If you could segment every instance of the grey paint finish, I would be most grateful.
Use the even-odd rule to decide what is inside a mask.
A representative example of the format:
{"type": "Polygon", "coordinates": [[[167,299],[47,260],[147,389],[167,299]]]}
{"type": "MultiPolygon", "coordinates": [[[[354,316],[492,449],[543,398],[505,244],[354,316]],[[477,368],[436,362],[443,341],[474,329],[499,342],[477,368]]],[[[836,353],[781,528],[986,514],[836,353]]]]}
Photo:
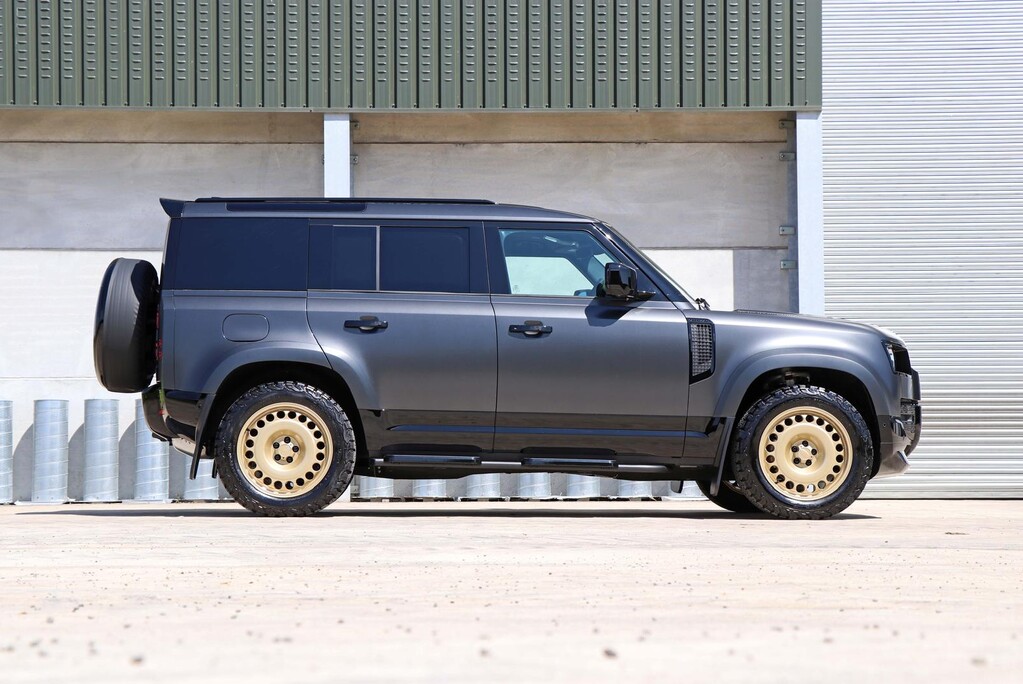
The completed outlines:
{"type": "Polygon", "coordinates": [[[166,230],[166,218],[157,200],[162,196],[196,197],[213,194],[230,195],[319,195],[322,191],[322,145],[130,144],[82,144],[0,143],[0,234],[0,248],[127,249],[162,249],[166,230]]]}
{"type": "Polygon", "coordinates": [[[906,393],[902,378],[893,372],[882,343],[886,336],[871,326],[828,319],[790,314],[766,314],[711,311],[692,312],[692,317],[707,318],[715,323],[717,366],[712,376],[693,385],[690,394],[689,413],[695,416],[737,417],[737,408],[747,388],[763,373],[780,368],[821,368],[847,372],[862,382],[872,400],[878,415],[899,415],[901,397],[913,398],[906,393]]]}
{"type": "Polygon", "coordinates": [[[388,293],[363,294],[312,290],[308,296],[308,318],[312,331],[336,371],[352,385],[354,374],[357,384],[372,388],[372,398],[358,405],[361,410],[383,410],[395,415],[429,412],[439,424],[466,425],[466,415],[477,414],[486,419],[472,424],[477,431],[423,434],[413,429],[394,432],[394,442],[439,442],[478,445],[489,450],[492,446],[493,413],[497,388],[497,357],[493,310],[487,295],[388,293]],[[386,328],[366,332],[345,326],[345,320],[358,320],[367,315],[388,323],[386,328]]]}
{"type": "Polygon", "coordinates": [[[577,144],[538,143],[532,144],[374,144],[354,146],[360,160],[355,175],[355,195],[388,196],[398,187],[407,196],[448,197],[456,190],[460,196],[486,197],[495,201],[553,206],[606,220],[640,247],[787,247],[787,240],[777,233],[788,214],[786,164],[778,161],[779,143],[635,144],[612,143],[577,144]]]}
{"type": "Polygon", "coordinates": [[[303,350],[322,365],[327,365],[306,321],[306,293],[237,292],[232,293],[176,290],[163,292],[163,344],[174,351],[165,354],[162,377],[165,388],[196,392],[215,392],[221,381],[234,369],[244,364],[266,360],[291,360],[297,350],[303,350]],[[268,335],[259,342],[233,342],[223,335],[225,320],[240,315],[267,318],[268,335]]]}
{"type": "Polygon", "coordinates": [[[671,303],[651,301],[624,305],[608,304],[597,299],[496,295],[492,296],[497,325],[498,369],[496,451],[516,451],[530,447],[612,449],[622,453],[647,453],[670,459],[681,459],[684,425],[681,418],[687,414],[689,369],[687,328],[684,314],[671,303]],[[542,321],[552,332],[533,337],[509,331],[509,327],[531,320],[542,321]],[[524,434],[514,430],[538,427],[553,431],[579,429],[599,434],[524,434]]]}

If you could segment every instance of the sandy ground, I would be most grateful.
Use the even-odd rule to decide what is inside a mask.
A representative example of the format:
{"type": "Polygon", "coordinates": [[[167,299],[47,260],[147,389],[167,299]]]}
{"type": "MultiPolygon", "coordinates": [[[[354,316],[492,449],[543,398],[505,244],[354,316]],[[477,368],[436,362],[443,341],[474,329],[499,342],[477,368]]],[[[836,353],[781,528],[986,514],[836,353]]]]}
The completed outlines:
{"type": "Polygon", "coordinates": [[[0,682],[164,681],[169,682],[486,681],[782,681],[877,682],[1018,681],[1023,667],[1023,501],[862,501],[831,522],[785,522],[728,514],[702,502],[676,503],[339,504],[314,519],[258,519],[232,504],[0,506],[0,682]]]}

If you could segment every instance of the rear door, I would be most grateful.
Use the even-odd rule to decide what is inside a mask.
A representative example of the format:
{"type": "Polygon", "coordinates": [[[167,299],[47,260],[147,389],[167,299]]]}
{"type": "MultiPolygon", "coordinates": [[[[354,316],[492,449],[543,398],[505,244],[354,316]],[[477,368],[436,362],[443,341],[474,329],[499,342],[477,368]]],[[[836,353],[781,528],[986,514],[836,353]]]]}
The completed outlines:
{"type": "Polygon", "coordinates": [[[369,450],[394,453],[469,452],[492,449],[497,377],[496,338],[493,310],[489,302],[482,223],[413,221],[362,223],[314,222],[310,227],[310,273],[308,312],[311,329],[333,364],[358,368],[377,398],[373,406],[360,406],[369,450]]]}
{"type": "MultiPolygon", "coordinates": [[[[620,303],[597,296],[597,285],[602,282],[604,264],[613,261],[633,265],[591,226],[578,224],[487,223],[487,235],[498,344],[498,391],[495,451],[569,456],[633,455],[638,463],[651,456],[653,463],[682,458],[689,387],[688,331],[685,316],[659,293],[651,300],[620,303]]],[[[640,289],[653,290],[655,285],[641,274],[640,289]]]]}

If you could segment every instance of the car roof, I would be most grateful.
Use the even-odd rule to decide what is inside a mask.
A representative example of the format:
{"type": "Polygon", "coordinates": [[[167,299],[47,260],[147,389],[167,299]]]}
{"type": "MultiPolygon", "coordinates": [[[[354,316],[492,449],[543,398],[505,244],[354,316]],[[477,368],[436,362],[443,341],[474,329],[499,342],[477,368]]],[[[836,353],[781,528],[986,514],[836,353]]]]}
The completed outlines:
{"type": "Polygon", "coordinates": [[[532,206],[496,203],[488,200],[473,199],[417,198],[329,198],[283,197],[256,198],[250,197],[209,197],[189,201],[161,199],[161,204],[169,217],[225,217],[282,216],[322,218],[439,219],[529,221],[594,222],[592,218],[578,214],[532,206]]]}

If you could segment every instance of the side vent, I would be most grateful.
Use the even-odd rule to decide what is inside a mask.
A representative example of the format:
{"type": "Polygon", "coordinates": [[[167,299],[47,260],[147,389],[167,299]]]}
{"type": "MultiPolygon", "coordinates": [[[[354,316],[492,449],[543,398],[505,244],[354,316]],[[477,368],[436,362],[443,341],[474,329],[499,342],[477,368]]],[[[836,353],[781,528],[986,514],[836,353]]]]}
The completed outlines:
{"type": "Polygon", "coordinates": [[[689,319],[690,363],[690,381],[694,382],[705,379],[713,374],[715,367],[715,335],[714,324],[708,319],[689,319]]]}

